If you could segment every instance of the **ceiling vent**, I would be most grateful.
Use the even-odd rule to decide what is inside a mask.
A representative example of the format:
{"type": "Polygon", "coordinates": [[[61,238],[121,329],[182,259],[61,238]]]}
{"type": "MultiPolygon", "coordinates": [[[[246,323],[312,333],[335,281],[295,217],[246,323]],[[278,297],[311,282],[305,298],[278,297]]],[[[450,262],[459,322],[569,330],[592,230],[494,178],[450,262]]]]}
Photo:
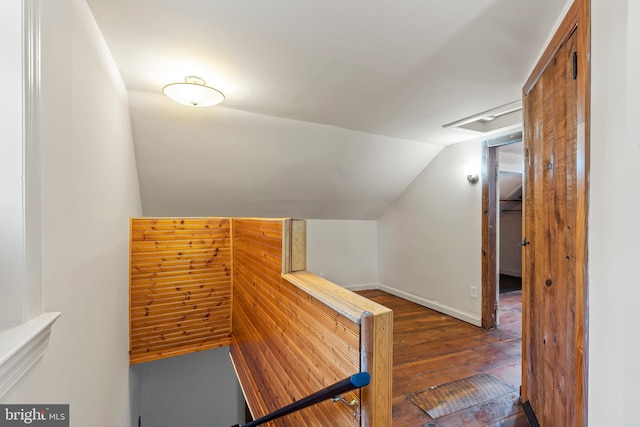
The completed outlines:
{"type": "Polygon", "coordinates": [[[510,130],[518,128],[522,126],[522,101],[518,100],[508,104],[444,125],[443,128],[455,130],[478,135],[510,130]]]}

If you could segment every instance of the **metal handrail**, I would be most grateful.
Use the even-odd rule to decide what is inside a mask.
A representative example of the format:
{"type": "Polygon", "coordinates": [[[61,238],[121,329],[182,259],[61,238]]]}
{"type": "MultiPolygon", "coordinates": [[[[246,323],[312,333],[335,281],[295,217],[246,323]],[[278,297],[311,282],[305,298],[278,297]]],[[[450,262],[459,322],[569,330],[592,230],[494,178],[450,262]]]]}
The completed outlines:
{"type": "Polygon", "coordinates": [[[284,416],[329,399],[340,400],[339,395],[365,386],[370,383],[370,376],[368,372],[360,372],[353,375],[295,402],[270,413],[258,419],[243,425],[237,424],[232,427],[254,427],[284,416]]]}

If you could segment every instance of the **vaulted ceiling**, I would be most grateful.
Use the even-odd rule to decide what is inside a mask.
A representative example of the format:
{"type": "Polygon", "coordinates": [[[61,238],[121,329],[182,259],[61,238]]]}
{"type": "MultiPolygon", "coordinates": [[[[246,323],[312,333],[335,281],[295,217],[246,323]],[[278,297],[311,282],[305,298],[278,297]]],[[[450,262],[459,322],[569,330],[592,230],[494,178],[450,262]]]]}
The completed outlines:
{"type": "Polygon", "coordinates": [[[441,125],[518,99],[527,76],[565,1],[561,0],[354,0],[348,1],[288,0],[87,0],[130,92],[132,121],[145,215],[286,215],[322,218],[377,218],[444,146],[472,138],[465,134],[443,129],[441,125]],[[179,106],[161,95],[162,85],[183,80],[186,75],[198,75],[227,96],[223,104],[205,110],[179,106]]]}

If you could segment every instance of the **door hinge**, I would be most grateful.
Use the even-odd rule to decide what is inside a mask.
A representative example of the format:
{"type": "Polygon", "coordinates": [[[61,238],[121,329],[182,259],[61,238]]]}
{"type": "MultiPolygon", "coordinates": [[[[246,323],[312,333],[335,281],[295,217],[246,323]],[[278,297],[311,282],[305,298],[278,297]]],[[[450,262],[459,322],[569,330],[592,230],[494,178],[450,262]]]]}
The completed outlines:
{"type": "Polygon", "coordinates": [[[575,80],[577,79],[578,67],[578,59],[577,52],[573,52],[573,73],[572,77],[574,81],[575,80]]]}
{"type": "Polygon", "coordinates": [[[494,310],[497,311],[498,311],[499,305],[498,300],[497,300],[495,301],[494,302],[494,310]]]}

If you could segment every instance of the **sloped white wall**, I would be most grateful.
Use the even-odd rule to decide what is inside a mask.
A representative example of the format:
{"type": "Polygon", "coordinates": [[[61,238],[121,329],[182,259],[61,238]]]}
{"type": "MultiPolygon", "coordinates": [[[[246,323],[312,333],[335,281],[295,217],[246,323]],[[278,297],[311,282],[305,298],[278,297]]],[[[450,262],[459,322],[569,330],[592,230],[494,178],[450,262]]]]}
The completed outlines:
{"type": "Polygon", "coordinates": [[[177,104],[161,94],[130,92],[131,111],[144,211],[145,216],[235,216],[288,217],[324,219],[375,219],[401,193],[432,158],[441,150],[441,146],[364,133],[335,127],[218,107],[197,109],[177,104]]]}
{"type": "Polygon", "coordinates": [[[94,20],[83,0],[41,1],[42,39],[41,146],[42,152],[42,278],[44,310],[63,312],[53,327],[49,351],[2,399],[3,403],[70,403],[71,425],[105,427],[130,425],[128,346],[128,216],[141,215],[141,208],[126,90],[94,20]]]}
{"type": "Polygon", "coordinates": [[[640,415],[638,411],[640,374],[640,342],[637,338],[637,305],[640,300],[640,271],[638,261],[640,194],[637,184],[637,170],[640,157],[640,138],[637,128],[640,107],[637,100],[640,95],[640,51],[637,46],[640,39],[640,2],[632,0],[592,0],[592,106],[589,228],[589,425],[612,425],[630,427],[640,425],[640,415]]]}
{"type": "Polygon", "coordinates": [[[383,214],[378,221],[378,262],[379,280],[385,290],[479,326],[481,314],[481,183],[472,184],[467,181],[465,172],[468,166],[481,171],[481,140],[449,145],[424,169],[407,189],[383,214]],[[476,287],[477,298],[471,297],[471,286],[476,287]]]}
{"type": "Polygon", "coordinates": [[[335,283],[348,288],[360,285],[368,285],[377,284],[378,280],[377,237],[377,221],[339,220],[307,220],[307,270],[323,277],[335,283]]]}

